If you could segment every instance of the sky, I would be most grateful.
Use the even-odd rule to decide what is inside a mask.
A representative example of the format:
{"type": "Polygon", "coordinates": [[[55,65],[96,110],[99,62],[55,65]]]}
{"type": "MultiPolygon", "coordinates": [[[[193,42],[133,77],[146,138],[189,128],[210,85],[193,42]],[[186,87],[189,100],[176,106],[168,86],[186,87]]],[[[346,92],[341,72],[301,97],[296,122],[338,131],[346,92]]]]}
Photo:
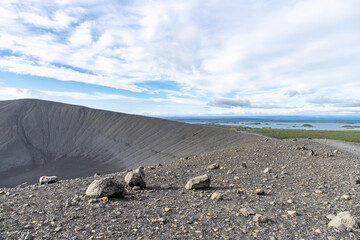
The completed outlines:
{"type": "Polygon", "coordinates": [[[17,0],[0,0],[0,100],[33,98],[57,101],[126,113],[157,116],[198,116],[303,115],[358,115],[360,111],[360,0],[354,0],[187,0],[17,0]]]}

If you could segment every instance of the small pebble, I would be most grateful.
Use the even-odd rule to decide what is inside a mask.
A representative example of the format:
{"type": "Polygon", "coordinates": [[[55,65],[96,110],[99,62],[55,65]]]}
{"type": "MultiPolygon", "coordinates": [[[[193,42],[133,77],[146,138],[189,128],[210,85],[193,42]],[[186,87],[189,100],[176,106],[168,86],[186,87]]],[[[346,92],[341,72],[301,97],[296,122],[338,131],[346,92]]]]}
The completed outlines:
{"type": "Polygon", "coordinates": [[[288,215],[291,215],[289,216],[294,217],[298,215],[297,211],[289,210],[291,211],[287,211],[288,215]]]}
{"type": "Polygon", "coordinates": [[[266,173],[271,173],[272,171],[272,169],[270,168],[265,168],[263,172],[266,173]]]}
{"type": "Polygon", "coordinates": [[[264,223],[268,222],[268,218],[267,217],[260,214],[256,214],[253,219],[254,222],[263,223],[264,223]]]}
{"type": "Polygon", "coordinates": [[[346,200],[350,200],[351,198],[351,196],[347,194],[344,194],[341,198],[346,200]]]}
{"type": "Polygon", "coordinates": [[[255,190],[256,195],[264,195],[265,193],[263,189],[256,189],[256,192],[255,190]]]}
{"type": "Polygon", "coordinates": [[[253,215],[255,214],[254,210],[249,207],[244,207],[246,208],[241,208],[240,211],[241,214],[245,216],[253,215]]]}
{"type": "Polygon", "coordinates": [[[211,197],[212,200],[223,200],[223,194],[218,192],[216,192],[212,194],[211,197]]]}

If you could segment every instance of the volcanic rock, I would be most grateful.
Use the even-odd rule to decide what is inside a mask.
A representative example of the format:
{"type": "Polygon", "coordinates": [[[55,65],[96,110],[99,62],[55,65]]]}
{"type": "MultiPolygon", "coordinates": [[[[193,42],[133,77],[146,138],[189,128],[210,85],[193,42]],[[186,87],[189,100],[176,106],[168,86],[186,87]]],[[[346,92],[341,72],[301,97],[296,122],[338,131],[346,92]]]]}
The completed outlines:
{"type": "Polygon", "coordinates": [[[254,218],[253,219],[254,222],[263,223],[269,222],[268,221],[269,219],[267,217],[260,214],[255,214],[254,218]]]}
{"type": "Polygon", "coordinates": [[[344,196],[343,194],[341,198],[346,200],[350,200],[351,198],[352,197],[348,194],[344,194],[344,196]]]}
{"type": "Polygon", "coordinates": [[[40,176],[39,183],[40,185],[45,184],[47,184],[56,183],[58,180],[57,176],[42,176],[41,178],[40,176]]]}
{"type": "Polygon", "coordinates": [[[33,236],[29,233],[27,233],[24,238],[24,240],[32,240],[33,238],[33,236]]]}
{"type": "Polygon", "coordinates": [[[264,195],[265,193],[263,189],[256,189],[255,191],[256,195],[264,195]]]}
{"type": "Polygon", "coordinates": [[[333,227],[338,229],[341,228],[342,225],[348,229],[350,230],[359,227],[359,224],[356,218],[352,216],[350,212],[348,211],[344,211],[346,212],[341,212],[336,215],[328,224],[329,227],[333,227]]]}
{"type": "Polygon", "coordinates": [[[219,168],[219,164],[218,163],[214,163],[210,165],[206,168],[210,170],[217,169],[219,168]]]}
{"type": "Polygon", "coordinates": [[[240,209],[240,213],[245,216],[253,215],[255,214],[254,210],[249,207],[245,207],[240,209]]]}
{"type": "Polygon", "coordinates": [[[223,200],[223,194],[219,192],[215,192],[211,195],[211,199],[214,200],[223,200]]]}
{"type": "Polygon", "coordinates": [[[210,179],[207,174],[199,176],[198,176],[189,180],[185,186],[185,189],[189,189],[188,190],[192,189],[196,189],[209,188],[210,184],[210,179]]]}
{"type": "Polygon", "coordinates": [[[124,188],[123,184],[120,183],[111,178],[105,178],[98,180],[94,180],[88,187],[86,191],[86,195],[90,197],[97,198],[103,197],[116,198],[120,198],[124,196],[124,188]]]}
{"type": "Polygon", "coordinates": [[[270,168],[265,168],[263,172],[266,173],[271,173],[272,171],[272,169],[270,168]]]}
{"type": "Polygon", "coordinates": [[[125,181],[131,188],[135,186],[137,186],[141,188],[146,188],[146,184],[144,180],[145,176],[144,170],[143,168],[140,168],[133,170],[130,172],[129,171],[125,177],[125,181]]]}
{"type": "Polygon", "coordinates": [[[290,211],[287,211],[288,215],[291,215],[289,216],[294,217],[298,215],[297,211],[292,210],[288,210],[290,211]]]}
{"type": "Polygon", "coordinates": [[[167,184],[162,184],[160,187],[160,189],[167,190],[172,188],[171,185],[167,184]]]}

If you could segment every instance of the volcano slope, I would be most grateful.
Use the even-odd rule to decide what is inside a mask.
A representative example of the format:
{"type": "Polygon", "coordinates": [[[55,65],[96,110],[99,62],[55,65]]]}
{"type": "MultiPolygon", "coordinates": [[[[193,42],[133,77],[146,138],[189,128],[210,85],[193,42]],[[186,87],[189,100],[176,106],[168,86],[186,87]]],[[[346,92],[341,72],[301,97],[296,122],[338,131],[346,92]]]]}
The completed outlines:
{"type": "Polygon", "coordinates": [[[146,166],[208,151],[243,142],[250,141],[252,137],[224,129],[188,124],[141,116],[92,109],[84,107],[32,99],[9,101],[0,101],[0,186],[15,186],[24,182],[33,183],[43,175],[56,175],[61,179],[88,176],[98,173],[108,173],[141,166],[146,166]]]}
{"type": "Polygon", "coordinates": [[[111,174],[66,180],[62,180],[55,184],[19,186],[15,188],[0,188],[0,239],[144,239],[226,239],[230,240],[245,239],[269,239],[283,240],[293,239],[356,240],[360,239],[360,230],[355,225],[351,230],[341,225],[336,228],[328,225],[333,215],[346,211],[360,220],[360,184],[351,181],[351,177],[359,177],[360,169],[359,157],[316,142],[312,140],[284,140],[268,139],[260,136],[249,141],[218,150],[188,157],[145,168],[146,189],[137,190],[127,187],[125,198],[85,199],[86,188],[95,180],[111,177],[124,183],[125,171],[111,174]],[[186,190],[183,188],[189,179],[206,173],[211,178],[210,189],[186,190]],[[253,215],[245,213],[242,208],[251,208],[254,213],[264,216],[261,222],[255,220],[253,215]],[[211,196],[216,192],[223,195],[223,199],[212,200],[211,196]],[[209,170],[208,166],[214,163],[220,164],[218,169],[209,170]],[[256,189],[264,189],[264,195],[256,195],[256,189]],[[263,172],[267,168],[272,170],[263,172]]]}

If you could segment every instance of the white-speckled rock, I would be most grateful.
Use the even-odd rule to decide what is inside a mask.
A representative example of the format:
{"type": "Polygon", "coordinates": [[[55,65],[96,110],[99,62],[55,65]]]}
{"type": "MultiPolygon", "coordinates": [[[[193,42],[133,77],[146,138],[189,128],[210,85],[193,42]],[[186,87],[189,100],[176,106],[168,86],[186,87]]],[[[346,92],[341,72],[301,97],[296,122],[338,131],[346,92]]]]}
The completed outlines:
{"type": "Polygon", "coordinates": [[[339,229],[341,226],[342,225],[346,227],[347,229],[351,229],[358,228],[359,226],[359,224],[356,218],[350,215],[352,214],[348,211],[344,211],[346,212],[341,212],[336,215],[328,224],[329,227],[333,227],[339,229]]]}

